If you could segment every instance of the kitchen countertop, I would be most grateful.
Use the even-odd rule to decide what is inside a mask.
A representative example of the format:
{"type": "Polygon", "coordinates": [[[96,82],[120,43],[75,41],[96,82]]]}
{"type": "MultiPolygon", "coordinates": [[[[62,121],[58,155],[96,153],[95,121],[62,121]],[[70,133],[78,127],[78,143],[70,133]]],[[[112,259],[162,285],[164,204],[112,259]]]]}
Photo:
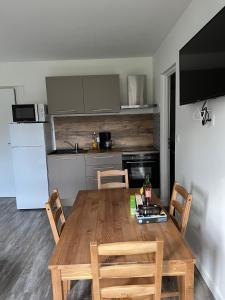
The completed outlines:
{"type": "Polygon", "coordinates": [[[155,153],[159,153],[159,151],[156,147],[152,146],[148,146],[150,147],[129,147],[117,148],[113,148],[109,150],[94,150],[90,149],[84,152],[78,153],[49,153],[48,155],[52,156],[67,155],[82,155],[97,154],[101,154],[120,153],[126,153],[124,154],[133,153],[131,154],[136,153],[143,152],[141,153],[148,152],[155,153]]]}

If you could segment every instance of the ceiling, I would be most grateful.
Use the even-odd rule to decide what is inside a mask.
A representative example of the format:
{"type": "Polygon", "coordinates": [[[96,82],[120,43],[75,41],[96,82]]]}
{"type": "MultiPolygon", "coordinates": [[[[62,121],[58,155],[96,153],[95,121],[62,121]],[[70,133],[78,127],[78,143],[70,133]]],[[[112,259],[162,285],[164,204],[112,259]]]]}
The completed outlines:
{"type": "Polygon", "coordinates": [[[35,1],[29,0],[22,0],[18,1],[10,0],[0,0],[0,35],[1,39],[0,48],[0,61],[17,61],[50,60],[96,58],[132,57],[143,56],[152,56],[190,2],[192,0],[39,0],[35,1]]]}

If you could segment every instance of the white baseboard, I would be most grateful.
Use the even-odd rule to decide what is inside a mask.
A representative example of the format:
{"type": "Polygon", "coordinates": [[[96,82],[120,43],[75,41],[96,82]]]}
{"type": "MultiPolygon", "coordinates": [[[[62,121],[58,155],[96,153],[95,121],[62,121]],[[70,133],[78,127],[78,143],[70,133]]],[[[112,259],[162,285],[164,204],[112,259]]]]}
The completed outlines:
{"type": "Polygon", "coordinates": [[[220,290],[215,284],[213,281],[213,279],[211,277],[201,264],[200,264],[197,259],[196,265],[198,269],[206,283],[208,287],[212,293],[215,299],[218,300],[225,300],[225,299],[220,290]]]}
{"type": "Polygon", "coordinates": [[[193,253],[196,258],[196,266],[198,269],[203,278],[213,295],[216,300],[225,300],[225,299],[220,290],[215,284],[213,281],[213,277],[212,279],[211,277],[205,269],[204,267],[199,261],[196,253],[194,252],[189,243],[187,243],[192,250],[193,253]]]}

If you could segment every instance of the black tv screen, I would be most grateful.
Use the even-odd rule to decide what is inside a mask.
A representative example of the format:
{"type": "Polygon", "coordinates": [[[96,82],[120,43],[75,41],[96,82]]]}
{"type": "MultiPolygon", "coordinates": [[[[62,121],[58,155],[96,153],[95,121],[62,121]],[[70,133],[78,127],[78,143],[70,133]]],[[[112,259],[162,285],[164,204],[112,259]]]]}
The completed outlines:
{"type": "Polygon", "coordinates": [[[225,95],[225,8],[224,8],[204,27],[180,50],[179,54],[180,76],[180,105],[183,105],[191,103],[210,99],[225,95]]]}

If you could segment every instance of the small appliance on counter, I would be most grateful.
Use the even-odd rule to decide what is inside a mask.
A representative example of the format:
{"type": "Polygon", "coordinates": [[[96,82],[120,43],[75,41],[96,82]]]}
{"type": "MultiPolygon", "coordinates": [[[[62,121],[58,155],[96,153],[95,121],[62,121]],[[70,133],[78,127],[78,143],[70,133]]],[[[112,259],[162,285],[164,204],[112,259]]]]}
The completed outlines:
{"type": "Polygon", "coordinates": [[[111,133],[112,132],[99,132],[100,146],[100,150],[110,150],[112,146],[111,133]]]}
{"type": "Polygon", "coordinates": [[[46,122],[47,120],[47,105],[43,104],[16,104],[12,106],[13,122],[23,123],[27,123],[32,122],[30,123],[37,122],[46,122]]]}

